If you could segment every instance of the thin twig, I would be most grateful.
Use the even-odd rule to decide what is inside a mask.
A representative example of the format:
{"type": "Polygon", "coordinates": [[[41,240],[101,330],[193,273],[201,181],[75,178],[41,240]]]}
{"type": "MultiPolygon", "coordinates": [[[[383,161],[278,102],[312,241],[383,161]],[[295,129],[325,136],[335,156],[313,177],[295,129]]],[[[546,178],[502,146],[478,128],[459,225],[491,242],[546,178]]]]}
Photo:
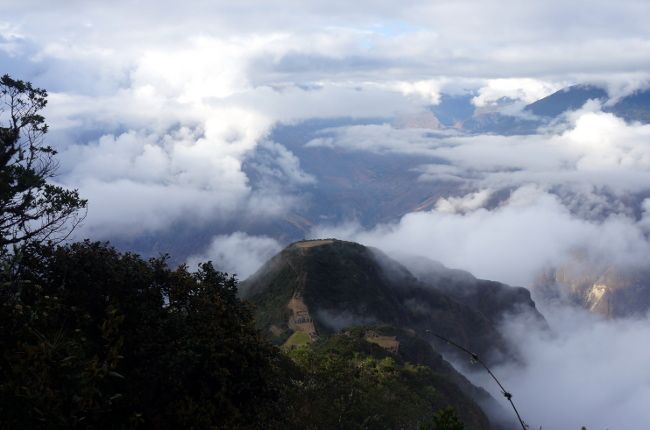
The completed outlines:
{"type": "Polygon", "coordinates": [[[486,364],[482,361],[476,353],[470,351],[464,347],[456,343],[451,340],[440,335],[435,333],[431,333],[436,337],[462,351],[470,356],[472,360],[480,364],[488,373],[492,378],[498,385],[504,397],[508,400],[512,407],[523,430],[527,430],[528,426],[523,420],[520,415],[512,399],[513,397],[511,393],[507,391],[501,383],[496,377],[486,364]]]}

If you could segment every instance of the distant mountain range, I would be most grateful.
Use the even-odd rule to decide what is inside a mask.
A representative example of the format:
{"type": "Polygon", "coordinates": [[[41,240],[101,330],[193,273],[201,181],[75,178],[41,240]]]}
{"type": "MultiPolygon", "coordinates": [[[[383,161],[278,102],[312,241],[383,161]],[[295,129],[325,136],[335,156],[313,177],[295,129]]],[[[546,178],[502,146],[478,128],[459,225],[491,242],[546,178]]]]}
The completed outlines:
{"type": "Polygon", "coordinates": [[[644,123],[650,122],[650,90],[639,90],[617,100],[609,97],[607,91],[600,87],[589,85],[576,85],[561,90],[527,106],[525,111],[541,117],[554,118],[568,111],[579,109],[589,100],[597,100],[604,104],[603,108],[604,112],[610,112],[628,121],[638,121],[644,123]]]}
{"type": "MultiPolygon", "coordinates": [[[[320,225],[336,225],[353,220],[366,229],[380,224],[394,222],[407,213],[433,209],[438,199],[468,193],[463,183],[443,179],[421,180],[421,166],[428,164],[444,165],[447,161],[420,154],[414,155],[356,150],[352,148],[306,145],[315,139],[330,136],[336,130],[351,126],[377,126],[383,124],[393,124],[397,127],[432,127],[432,133],[445,129],[471,134],[528,134],[537,132],[538,128],[562,120],[563,113],[580,108],[589,100],[599,100],[605,109],[628,121],[650,122],[650,90],[639,91],[617,100],[610,99],[605,89],[590,85],[576,85],[561,90],[524,107],[519,115],[507,115],[499,111],[477,111],[471,100],[476,94],[442,95],[439,104],[430,107],[430,115],[407,118],[350,118],[316,119],[290,124],[277,124],[267,139],[282,145],[299,160],[300,168],[315,180],[311,183],[291,186],[289,192],[300,200],[300,204],[282,218],[251,218],[243,215],[235,220],[208,222],[200,226],[178,224],[171,230],[134,238],[112,241],[120,248],[131,249],[146,255],[168,252],[179,261],[206,248],[213,235],[243,231],[251,235],[271,236],[283,244],[308,237],[313,227],[320,225]]],[[[271,186],[281,190],[286,185],[269,176],[263,166],[276,156],[268,147],[261,145],[244,162],[242,167],[254,189],[271,186]]],[[[632,210],[640,213],[640,206],[646,194],[627,196],[626,201],[632,202],[632,210]]],[[[500,198],[507,197],[507,190],[501,190],[487,206],[498,204],[500,198]]],[[[609,198],[605,188],[603,198],[609,198]]]]}
{"type": "MultiPolygon", "coordinates": [[[[524,107],[519,114],[503,114],[498,111],[485,113],[474,112],[459,120],[456,126],[467,132],[474,133],[488,133],[509,135],[518,134],[533,134],[541,127],[547,125],[551,122],[560,118],[562,114],[582,108],[588,100],[596,100],[603,104],[603,111],[610,112],[627,121],[637,121],[643,123],[650,123],[650,90],[640,90],[619,99],[611,99],[605,89],[597,86],[581,84],[568,87],[560,90],[546,97],[536,101],[524,107]]],[[[434,113],[441,109],[439,108],[434,109],[434,113]]]]}
{"type": "MultiPolygon", "coordinates": [[[[475,94],[457,95],[442,95],[439,105],[429,107],[434,120],[418,118],[345,118],[315,119],[296,123],[275,125],[267,140],[281,144],[296,156],[302,169],[314,178],[316,182],[291,189],[301,200],[300,208],[282,219],[263,220],[244,217],[229,222],[207,223],[198,230],[193,226],[178,225],[171,231],[130,239],[114,240],[119,247],[136,250],[147,255],[169,252],[181,259],[208,244],[204,242],[214,234],[225,234],[238,230],[272,236],[285,243],[304,238],[315,224],[333,224],[353,220],[365,227],[372,227],[379,223],[391,222],[412,211],[431,209],[439,198],[457,194],[460,186],[452,181],[421,181],[418,166],[429,163],[444,163],[444,160],[424,155],[388,154],[322,146],[304,146],[315,138],[327,136],[330,131],[340,127],[387,124],[396,121],[408,127],[413,126],[448,128],[472,134],[484,133],[509,135],[535,133],[539,127],[558,119],[562,113],[582,107],[588,99],[609,100],[605,89],[587,85],[575,85],[552,94],[525,107],[519,116],[506,115],[497,111],[479,113],[471,102],[475,94]]],[[[650,91],[640,91],[619,100],[611,105],[605,105],[604,109],[631,121],[650,122],[650,91]]],[[[244,161],[242,168],[248,177],[253,188],[271,185],[282,188],[285,184],[273,182],[259,166],[276,156],[266,148],[261,146],[244,161]]]]}
{"type": "Polygon", "coordinates": [[[565,88],[537,101],[530,104],[524,108],[524,111],[540,117],[550,118],[554,118],[568,111],[580,109],[588,100],[597,100],[603,102],[608,101],[608,94],[604,89],[589,85],[577,85],[565,88]]]}

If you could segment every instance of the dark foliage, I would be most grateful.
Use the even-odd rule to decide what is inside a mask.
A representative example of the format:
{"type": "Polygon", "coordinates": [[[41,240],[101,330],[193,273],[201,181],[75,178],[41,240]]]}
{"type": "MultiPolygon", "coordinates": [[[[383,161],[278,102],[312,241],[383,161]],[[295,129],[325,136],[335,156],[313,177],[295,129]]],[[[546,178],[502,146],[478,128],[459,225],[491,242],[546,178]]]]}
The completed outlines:
{"type": "Polygon", "coordinates": [[[301,292],[314,320],[319,333],[330,333],[345,327],[321,316],[325,314],[344,315],[353,321],[372,321],[391,326],[414,329],[424,338],[433,340],[426,330],[434,330],[468,345],[493,363],[515,354],[492,321],[481,312],[452,297],[441,290],[419,282],[407,269],[377,251],[354,243],[334,240],[327,244],[305,248],[298,243],[286,248],[267,263],[256,275],[245,282],[244,289],[247,298],[256,305],[258,327],[281,341],[285,338],[270,329],[274,326],[287,331],[288,311],[286,305],[295,291],[301,292]]]}
{"type": "Polygon", "coordinates": [[[438,424],[435,412],[449,405],[444,387],[449,384],[428,367],[406,363],[354,334],[333,336],[309,349],[292,350],[290,359],[259,336],[248,305],[238,299],[235,279],[215,270],[209,262],[193,274],[183,266],[171,271],[164,257],[146,261],[134,254],[120,253],[105,244],[84,242],[61,247],[33,245],[25,249],[18,283],[5,275],[2,280],[0,323],[0,428],[145,428],[164,429],[187,428],[335,428],[346,429],[375,428],[463,428],[438,424]]]}
{"type": "Polygon", "coordinates": [[[440,375],[435,374],[430,368],[401,361],[374,344],[368,343],[353,333],[331,336],[311,347],[303,347],[292,350],[290,354],[303,371],[304,376],[300,383],[301,394],[298,406],[296,421],[303,423],[304,428],[311,429],[329,428],[346,429],[412,429],[461,430],[465,428],[448,404],[448,396],[439,389],[444,382],[440,375]]]}
{"type": "Polygon", "coordinates": [[[59,247],[52,243],[77,223],[77,211],[87,204],[74,192],[46,183],[54,175],[53,148],[41,144],[48,127],[39,113],[46,105],[47,92],[5,75],[0,80],[0,121],[0,159],[0,428],[92,429],[321,428],[410,428],[430,422],[435,429],[460,429],[450,412],[432,413],[440,403],[435,374],[427,367],[395,362],[394,358],[363,353],[370,346],[361,339],[351,342],[339,336],[313,350],[294,351],[293,361],[259,336],[249,305],[238,298],[236,279],[214,269],[211,263],[200,264],[198,272],[189,272],[186,266],[169,269],[166,257],[144,260],[135,254],[119,252],[106,244],[87,241],[59,247]]]}
{"type": "Polygon", "coordinates": [[[34,240],[41,241],[63,238],[81,219],[78,211],[86,206],[86,201],[81,199],[76,190],[68,190],[46,182],[54,176],[57,166],[53,158],[56,152],[52,147],[43,144],[43,138],[49,129],[40,111],[47,105],[47,94],[45,90],[33,87],[31,83],[13,79],[6,74],[0,78],[0,246],[3,250],[8,245],[14,245],[34,240]]]}
{"type": "Polygon", "coordinates": [[[289,363],[277,349],[259,338],[248,306],[236,297],[236,279],[214,270],[210,263],[204,264],[197,273],[190,273],[185,266],[170,271],[164,258],[145,261],[133,254],[122,254],[103,244],[85,242],[63,247],[33,246],[25,251],[19,283],[3,282],[0,316],[0,419],[3,428],[199,428],[217,427],[238,428],[271,428],[279,426],[278,421],[286,418],[283,399],[289,399],[289,363]]]}

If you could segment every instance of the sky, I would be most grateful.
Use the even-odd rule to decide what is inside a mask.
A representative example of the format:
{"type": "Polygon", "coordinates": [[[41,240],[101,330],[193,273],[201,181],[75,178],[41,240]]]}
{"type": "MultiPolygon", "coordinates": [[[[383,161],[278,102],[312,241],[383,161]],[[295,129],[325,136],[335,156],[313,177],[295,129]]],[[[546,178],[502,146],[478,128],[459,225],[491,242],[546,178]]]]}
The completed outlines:
{"type": "MultiPolygon", "coordinates": [[[[646,84],[650,67],[650,30],[645,22],[650,6],[645,1],[533,2],[507,1],[408,1],[400,2],[198,1],[183,2],[159,1],[56,1],[0,1],[0,61],[3,71],[47,89],[51,96],[46,115],[52,131],[48,142],[59,149],[61,184],[77,188],[91,203],[81,234],[101,238],[153,234],[173,228],[178,223],[228,222],[243,212],[253,217],[281,217],[301,202],[288,189],[310,181],[309,173],[276,141],[273,169],[286,177],[284,189],[255,189],[242,169],[242,162],[263,144],[274,124],[318,117],[388,117],[422,111],[427,105],[439,103],[440,93],[476,92],[475,106],[488,106],[503,96],[529,103],[574,82],[600,82],[614,94],[624,94],[646,84]]],[[[462,159],[465,146],[459,145],[450,159],[462,159]]],[[[410,151],[401,135],[396,137],[403,150],[410,151]]],[[[608,162],[585,157],[584,163],[608,162]]]]}
{"type": "MultiPolygon", "coordinates": [[[[0,61],[6,72],[50,90],[50,105],[46,114],[54,135],[50,142],[60,148],[62,183],[79,188],[91,202],[84,233],[100,237],[164,231],[180,220],[227,220],[244,211],[272,217],[290,210],[296,199],[277,189],[270,205],[267,190],[254,190],[242,169],[242,160],[256,149],[276,122],[335,116],[374,117],[417,111],[439,100],[440,92],[477,91],[475,105],[485,106],[504,96],[531,102],[573,82],[604,82],[613,93],[625,92],[645,84],[650,68],[650,32],[644,20],[650,7],[644,1],[534,2],[504,1],[462,1],[348,2],[248,1],[234,2],[206,1],[179,2],[164,1],[62,2],[4,1],[0,3],[0,61]]],[[[305,179],[296,164],[289,169],[289,181],[305,179]]]]}
{"type": "MultiPolygon", "coordinates": [[[[650,1],[405,0],[401,1],[196,0],[84,1],[0,0],[0,71],[49,90],[49,103],[45,113],[50,128],[47,143],[57,148],[60,167],[56,182],[77,189],[90,202],[87,217],[75,238],[118,239],[167,234],[182,226],[231,225],[234,221],[278,220],[305,204],[300,190],[320,182],[285,145],[270,138],[274,125],[316,118],[414,118],[441,102],[441,94],[470,94],[477,110],[497,109],[504,97],[510,101],[511,115],[522,115],[521,107],[574,83],[592,83],[604,87],[615,101],[650,83],[650,1]],[[255,183],[242,166],[256,156],[256,168],[268,181],[255,183]]],[[[469,135],[450,129],[436,131],[396,125],[392,122],[338,126],[316,136],[306,146],[334,148],[344,156],[349,152],[386,155],[407,154],[444,161],[419,165],[419,182],[445,181],[456,185],[454,194],[440,198],[430,210],[407,214],[388,223],[367,227],[355,221],[314,225],[310,235],[351,239],[395,253],[417,253],[483,277],[528,286],[542,268],[562,264],[578,249],[607,264],[641,264],[650,249],[650,125],[627,122],[606,111],[604,104],[593,101],[532,134],[523,136],[469,135]]],[[[611,323],[550,309],[559,337],[526,342],[528,369],[499,369],[520,392],[532,422],[548,428],[572,428],[589,422],[590,428],[641,429],[647,421],[647,350],[637,351],[649,324],[646,318],[611,323]],[[569,401],[575,413],[555,413],[569,401]],[[584,348],[616,341],[613,348],[584,348]]],[[[286,244],[271,234],[235,230],[218,233],[188,257],[190,264],[210,258],[227,271],[246,277],[286,244]]]]}
{"type": "Polygon", "coordinates": [[[511,115],[523,115],[521,107],[574,83],[601,84],[614,101],[650,83],[650,30],[645,22],[650,6],[646,1],[410,1],[396,2],[290,1],[131,1],[0,1],[0,61],[3,71],[49,90],[49,104],[45,113],[51,131],[47,143],[59,149],[59,183],[77,189],[89,202],[88,215],[74,237],[116,240],[170,234],[180,227],[223,226],[213,238],[205,238],[190,255],[190,260],[212,259],[244,278],[285,243],[270,233],[227,230],[232,223],[280,220],[308,205],[303,190],[319,186],[319,179],[301,167],[301,160],[281,143],[270,140],[271,131],[279,123],[290,124],[313,118],[386,118],[387,122],[337,127],[307,143],[307,147],[327,147],[346,152],[420,155],[445,161],[419,165],[420,181],[456,183],[454,194],[441,198],[431,211],[407,215],[386,225],[360,227],[353,218],[343,225],[316,224],[309,235],[328,234],[386,247],[414,249],[444,263],[473,271],[476,275],[519,285],[529,285],[541,267],[556,264],[578,248],[625,259],[649,247],[644,237],[650,227],[648,181],[650,126],[626,122],[603,110],[606,106],[593,102],[529,136],[465,135],[446,129],[433,137],[429,130],[397,126],[391,118],[418,118],[441,101],[441,94],[470,94],[477,112],[495,109],[507,97],[511,115]],[[253,181],[243,166],[253,160],[264,181],[253,181]],[[507,258],[487,258],[497,236],[507,258]],[[225,258],[227,245],[235,248],[242,259],[225,258]],[[505,190],[512,196],[489,206],[505,190]],[[597,237],[596,231],[611,232],[611,237],[597,237]],[[261,242],[266,252],[251,252],[261,242]],[[522,245],[531,251],[521,257],[522,245]]]}

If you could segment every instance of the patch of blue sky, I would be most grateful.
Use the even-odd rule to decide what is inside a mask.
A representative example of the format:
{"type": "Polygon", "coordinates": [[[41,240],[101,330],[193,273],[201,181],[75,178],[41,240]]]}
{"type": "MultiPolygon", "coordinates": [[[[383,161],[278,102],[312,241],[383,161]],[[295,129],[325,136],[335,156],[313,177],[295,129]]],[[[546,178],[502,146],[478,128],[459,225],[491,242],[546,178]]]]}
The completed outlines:
{"type": "Polygon", "coordinates": [[[407,22],[399,20],[387,20],[372,25],[367,29],[376,34],[391,38],[410,33],[411,33],[423,30],[419,27],[407,22]]]}

